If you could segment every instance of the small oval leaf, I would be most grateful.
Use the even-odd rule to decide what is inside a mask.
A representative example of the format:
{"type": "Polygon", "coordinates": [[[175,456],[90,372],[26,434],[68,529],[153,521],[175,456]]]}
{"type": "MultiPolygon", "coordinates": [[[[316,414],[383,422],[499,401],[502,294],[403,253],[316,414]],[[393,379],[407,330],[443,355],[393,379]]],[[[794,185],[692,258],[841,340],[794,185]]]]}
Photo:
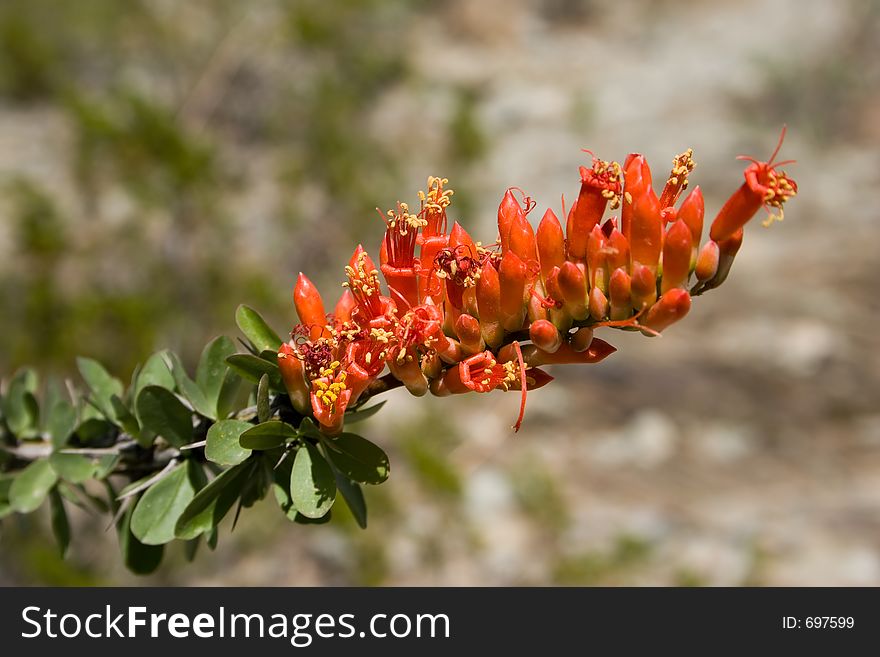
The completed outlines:
{"type": "Polygon", "coordinates": [[[161,545],[175,539],[174,530],[177,520],[193,498],[196,492],[189,471],[191,467],[200,467],[196,465],[181,464],[172,470],[169,474],[146,490],[139,500],[131,518],[131,531],[144,545],[161,545]]]}
{"type": "Polygon", "coordinates": [[[167,389],[156,386],[147,386],[137,395],[136,406],[138,414],[144,427],[163,437],[171,444],[178,447],[191,442],[193,429],[192,414],[174,394],[167,389]]]}
{"type": "Polygon", "coordinates": [[[248,428],[240,437],[240,443],[242,447],[254,450],[266,450],[281,446],[297,435],[296,430],[290,425],[282,421],[274,420],[248,428]]]}
{"type": "Polygon", "coordinates": [[[268,350],[277,351],[282,342],[281,338],[272,330],[261,316],[253,309],[245,305],[241,305],[236,309],[235,320],[239,328],[252,344],[258,353],[268,350]]]}
{"type": "Polygon", "coordinates": [[[98,468],[97,463],[92,459],[80,454],[69,454],[56,452],[49,457],[48,461],[52,468],[59,477],[70,483],[75,484],[83,483],[94,476],[98,468]]]}
{"type": "Polygon", "coordinates": [[[388,457],[380,447],[360,436],[352,433],[343,433],[334,439],[328,439],[324,441],[328,456],[340,471],[354,481],[369,484],[380,484],[388,478],[390,466],[388,457]]]}
{"type": "Polygon", "coordinates": [[[57,475],[50,465],[49,460],[41,459],[32,462],[17,475],[10,488],[9,495],[10,503],[13,509],[21,513],[29,513],[37,509],[45,499],[49,491],[57,481],[57,475]]]}
{"type": "Polygon", "coordinates": [[[177,538],[189,540],[211,530],[218,525],[239,497],[243,484],[253,471],[255,460],[251,459],[222,472],[206,486],[199,491],[177,520],[174,532],[177,538]]]}
{"type": "Polygon", "coordinates": [[[250,456],[251,449],[242,447],[239,442],[240,435],[255,425],[239,420],[221,420],[210,427],[206,437],[205,457],[212,462],[222,465],[235,465],[242,462],[250,456]]]}
{"type": "Polygon", "coordinates": [[[292,502],[300,514],[313,519],[322,518],[332,506],[336,497],[336,484],[333,472],[329,464],[314,446],[309,442],[302,447],[298,449],[291,473],[290,489],[292,502]]]}

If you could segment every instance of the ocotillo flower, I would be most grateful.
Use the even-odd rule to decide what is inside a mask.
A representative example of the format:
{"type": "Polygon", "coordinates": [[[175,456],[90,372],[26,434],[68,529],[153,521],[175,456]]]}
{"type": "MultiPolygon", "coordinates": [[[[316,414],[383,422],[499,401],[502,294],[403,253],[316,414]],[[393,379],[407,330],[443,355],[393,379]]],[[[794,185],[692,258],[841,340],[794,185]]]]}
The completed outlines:
{"type": "Polygon", "coordinates": [[[741,186],[728,200],[719,212],[711,227],[710,234],[711,239],[718,242],[730,237],[754,216],[762,206],[767,207],[768,217],[764,225],[768,225],[775,220],[783,220],[783,204],[797,193],[797,184],[782,171],[777,168],[793,161],[774,163],[785,136],[785,127],[783,129],[776,148],[768,161],[763,162],[747,156],[741,156],[737,159],[744,159],[751,162],[744,172],[745,181],[741,186]],[[777,210],[776,215],[771,208],[777,210]]]}
{"type": "Polygon", "coordinates": [[[635,329],[654,336],[681,319],[690,311],[692,297],[719,286],[727,277],[743,238],[743,226],[762,205],[778,210],[797,191],[797,185],[774,165],[779,146],[768,162],[751,161],[745,172],[746,182],[731,196],[711,226],[710,239],[701,247],[705,203],[698,186],[676,207],[695,164],[690,150],[678,155],[659,198],[652,187],[651,171],[643,155],[628,155],[623,168],[593,156],[591,168],[581,167],[579,195],[567,215],[565,236],[556,214],[547,209],[535,232],[527,217],[536,204],[516,187],[505,191],[498,210],[498,240],[484,248],[457,222],[447,233],[447,210],[453,196],[446,179],[429,177],[427,191],[420,192],[418,213],[402,202],[384,216],[385,234],[379,248],[380,269],[387,288],[367,252],[359,245],[347,265],[345,288],[331,315],[326,315],[322,298],[307,276],[298,276],[293,299],[301,322],[278,349],[277,362],[294,411],[313,416],[326,436],[336,435],[344,427],[345,413],[378,391],[401,385],[417,397],[429,391],[439,396],[498,390],[520,390],[520,426],[527,392],[547,384],[552,378],[537,367],[546,365],[598,363],[616,350],[593,333],[603,328],[635,329]],[[620,219],[603,217],[608,207],[620,209],[620,219]]]}

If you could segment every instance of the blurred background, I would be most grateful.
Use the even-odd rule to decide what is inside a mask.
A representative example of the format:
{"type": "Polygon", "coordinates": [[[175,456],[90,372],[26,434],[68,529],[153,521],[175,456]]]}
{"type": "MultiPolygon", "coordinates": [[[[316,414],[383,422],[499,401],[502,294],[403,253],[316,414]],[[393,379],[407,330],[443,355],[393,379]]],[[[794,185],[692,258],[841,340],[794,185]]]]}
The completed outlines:
{"type": "Polygon", "coordinates": [[[272,500],[245,513],[235,532],[221,531],[220,546],[187,566],[178,545],[157,573],[142,579],[125,572],[106,521],[77,512],[70,556],[59,560],[44,516],[6,518],[0,531],[0,584],[453,585],[880,585],[880,302],[876,291],[880,222],[880,2],[733,1],[461,0],[437,3],[396,0],[132,1],[3,0],[0,9],[0,375],[28,363],[47,373],[73,376],[75,355],[96,356],[122,379],[153,350],[171,346],[193,364],[202,346],[216,334],[235,335],[233,311],[240,301],[255,306],[283,333],[295,322],[289,291],[300,269],[335,298],[346,260],[359,240],[375,253],[383,229],[374,208],[414,200],[429,174],[447,176],[455,193],[451,214],[479,240],[492,241],[496,206],[507,186],[518,185],[539,202],[532,220],[576,195],[583,147],[609,160],[644,151],[661,179],[675,154],[693,146],[709,217],[742,181],[738,153],[768,158],[784,122],[790,127],[782,154],[802,190],[772,230],[753,222],[728,283],[696,301],[688,319],[657,339],[604,330],[620,351],[599,366],[553,371],[559,381],[529,396],[525,423],[517,436],[510,429],[519,407],[515,395],[414,401],[399,390],[362,431],[390,454],[394,473],[386,485],[368,490],[369,528],[362,532],[340,509],[329,526],[309,527],[280,522],[272,500]]]}

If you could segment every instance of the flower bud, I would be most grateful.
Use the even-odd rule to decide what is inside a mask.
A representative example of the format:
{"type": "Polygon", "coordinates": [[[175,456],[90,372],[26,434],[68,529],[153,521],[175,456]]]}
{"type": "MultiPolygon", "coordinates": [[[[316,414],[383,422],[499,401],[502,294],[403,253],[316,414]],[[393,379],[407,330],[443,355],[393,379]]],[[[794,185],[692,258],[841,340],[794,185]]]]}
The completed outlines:
{"type": "Polygon", "coordinates": [[[294,287],[294,304],[301,324],[309,328],[310,339],[315,341],[324,335],[327,319],[321,296],[314,284],[301,272],[294,287]]]}
{"type": "Polygon", "coordinates": [[[357,303],[352,294],[348,288],[344,288],[342,293],[334,309],[334,317],[336,322],[340,323],[344,323],[351,320],[351,314],[357,303]]]}
{"type": "Polygon", "coordinates": [[[567,260],[560,269],[556,279],[564,301],[564,307],[570,316],[576,320],[585,320],[588,314],[587,299],[587,291],[586,280],[583,272],[577,265],[567,260]]]}
{"type": "Polygon", "coordinates": [[[692,250],[692,236],[690,228],[682,219],[678,219],[666,232],[663,249],[663,272],[661,282],[661,293],[677,287],[686,286],[689,275],[692,250]]]}
{"type": "Polygon", "coordinates": [[[609,311],[609,305],[607,297],[600,288],[595,287],[590,291],[589,300],[589,313],[592,318],[598,321],[601,321],[607,318],[609,311]]]}
{"type": "Polygon", "coordinates": [[[277,356],[278,366],[292,405],[297,412],[306,416],[310,411],[310,387],[305,379],[303,363],[297,356],[291,345],[284,342],[280,347],[277,356]]]}
{"type": "Polygon", "coordinates": [[[529,331],[530,339],[537,347],[549,353],[553,353],[559,348],[562,343],[562,337],[556,327],[549,320],[539,320],[530,324],[529,331]]]}
{"type": "Polygon", "coordinates": [[[631,280],[631,292],[633,308],[638,312],[656,302],[657,296],[656,281],[654,273],[646,266],[641,264],[634,264],[631,280]]]}
{"type": "Polygon", "coordinates": [[[645,194],[634,200],[630,240],[630,246],[633,263],[639,263],[648,267],[656,274],[657,267],[662,247],[662,231],[663,223],[658,200],[651,194],[645,194]]]}
{"type": "Polygon", "coordinates": [[[720,253],[718,244],[710,239],[700,250],[697,259],[694,273],[698,281],[702,282],[707,281],[714,277],[718,269],[720,253]]]}
{"type": "Polygon", "coordinates": [[[579,327],[572,335],[569,343],[573,351],[578,352],[586,351],[591,345],[593,338],[593,329],[588,327],[579,327]]]}
{"type": "Polygon", "coordinates": [[[513,195],[512,188],[509,188],[505,193],[499,206],[498,213],[498,221],[499,235],[502,253],[503,254],[510,248],[509,243],[509,236],[511,227],[516,220],[520,218],[525,219],[525,214],[523,208],[513,195]]]}
{"type": "Polygon", "coordinates": [[[631,281],[630,277],[623,268],[618,268],[612,273],[609,284],[610,308],[610,316],[611,320],[621,320],[629,318],[632,314],[631,281]]]}
{"type": "Polygon", "coordinates": [[[674,288],[665,293],[649,310],[640,324],[659,333],[681,319],[689,312],[691,305],[691,298],[687,291],[679,288],[674,288]]]}
{"type": "Polygon", "coordinates": [[[696,251],[702,238],[702,233],[704,217],[704,199],[700,187],[696,186],[685,198],[678,211],[678,218],[686,223],[691,232],[693,248],[692,258],[696,256],[696,251]]]}
{"type": "Polygon", "coordinates": [[[654,195],[650,168],[642,154],[630,154],[625,162],[624,179],[624,191],[621,209],[621,231],[627,238],[631,240],[631,233],[634,205],[644,195],[654,195]]]}
{"type": "Polygon", "coordinates": [[[499,278],[501,293],[501,323],[505,330],[512,332],[521,330],[526,314],[526,301],[528,277],[528,270],[526,264],[510,249],[503,255],[499,270],[499,278]]]}
{"type": "Polygon", "coordinates": [[[505,335],[501,323],[501,292],[499,274],[488,259],[481,268],[481,275],[476,284],[476,298],[479,317],[483,338],[490,347],[494,348],[500,345],[505,335]]]}
{"type": "Polygon", "coordinates": [[[545,213],[538,227],[536,238],[542,279],[546,280],[554,266],[561,267],[565,259],[565,247],[563,231],[558,218],[552,210],[548,209],[545,213]]]}
{"type": "Polygon", "coordinates": [[[485,350],[485,344],[482,337],[480,324],[478,320],[472,316],[464,313],[457,318],[455,325],[455,332],[459,339],[462,348],[465,354],[468,355],[485,350]]]}

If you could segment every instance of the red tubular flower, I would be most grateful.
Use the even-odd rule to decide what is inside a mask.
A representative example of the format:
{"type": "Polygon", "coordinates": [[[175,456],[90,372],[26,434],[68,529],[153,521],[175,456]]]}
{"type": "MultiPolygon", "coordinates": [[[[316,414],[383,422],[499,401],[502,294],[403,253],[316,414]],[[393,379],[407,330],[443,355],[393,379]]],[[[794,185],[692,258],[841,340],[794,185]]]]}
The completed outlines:
{"type": "Polygon", "coordinates": [[[692,246],[692,236],[690,227],[680,218],[666,232],[663,249],[663,273],[661,281],[661,294],[673,288],[686,286],[690,269],[692,246]]]}
{"type": "Polygon", "coordinates": [[[574,320],[585,320],[588,314],[587,301],[587,288],[586,279],[581,269],[571,261],[566,261],[560,269],[556,279],[564,301],[564,308],[574,320]]]}
{"type": "Polygon", "coordinates": [[[494,348],[500,345],[504,336],[504,330],[502,325],[501,296],[501,290],[499,273],[488,259],[483,265],[480,276],[476,285],[476,297],[479,317],[483,338],[490,347],[494,348]]]}
{"type": "Polygon", "coordinates": [[[311,383],[312,388],[310,396],[313,414],[320,425],[320,429],[325,435],[332,436],[337,434],[342,430],[345,411],[351,399],[352,391],[346,384],[348,374],[344,371],[339,371],[340,361],[335,361],[323,369],[311,383]]]}
{"type": "Polygon", "coordinates": [[[419,280],[420,284],[419,291],[420,299],[424,300],[429,290],[436,296],[442,295],[442,288],[438,288],[435,274],[430,268],[434,262],[440,250],[448,246],[447,225],[447,214],[446,209],[450,204],[453,190],[443,188],[448,183],[448,179],[431,176],[428,179],[426,192],[419,191],[420,206],[419,217],[425,221],[421,232],[416,241],[421,246],[420,255],[420,261],[428,269],[419,280]]]}
{"type": "Polygon", "coordinates": [[[388,210],[386,218],[386,231],[380,254],[381,270],[389,287],[406,300],[409,305],[419,304],[419,268],[414,254],[419,230],[427,224],[427,220],[409,212],[408,204],[398,202],[396,211],[388,210]]]}
{"type": "Polygon", "coordinates": [[[345,269],[348,280],[346,284],[357,302],[356,311],[366,319],[373,319],[384,314],[386,305],[381,298],[381,292],[377,271],[373,262],[362,246],[358,245],[345,269]]]}
{"type": "Polygon", "coordinates": [[[446,297],[456,311],[462,311],[464,306],[463,294],[466,289],[474,286],[480,274],[480,265],[477,248],[468,234],[459,224],[455,223],[449,237],[449,246],[440,250],[435,258],[434,267],[437,276],[445,281],[446,297]]]}
{"type": "Polygon", "coordinates": [[[327,318],[321,296],[314,284],[301,272],[298,277],[294,290],[294,302],[301,324],[308,329],[311,340],[316,340],[321,337],[327,337],[330,332],[326,330],[327,318]]]}
{"type": "Polygon", "coordinates": [[[783,172],[776,168],[792,161],[773,164],[786,134],[784,127],[778,143],[768,162],[763,162],[742,155],[738,158],[752,162],[744,171],[745,182],[741,186],[727,201],[714,220],[710,230],[710,238],[718,243],[732,236],[751,219],[762,206],[766,207],[769,215],[765,225],[783,218],[783,204],[797,193],[797,183],[783,172]],[[770,208],[778,210],[777,216],[770,208]]]}
{"type": "Polygon", "coordinates": [[[691,298],[687,291],[679,288],[674,288],[663,294],[656,304],[649,309],[640,325],[659,333],[672,324],[680,320],[689,312],[691,305],[691,298]]]}
{"type": "Polygon", "coordinates": [[[657,200],[652,187],[652,180],[650,167],[642,154],[630,154],[625,163],[623,203],[621,209],[621,231],[627,238],[631,238],[631,231],[634,203],[647,194],[657,200]]]}
{"type": "Polygon", "coordinates": [[[618,267],[611,275],[609,285],[610,307],[610,316],[611,320],[621,320],[626,319],[631,316],[632,312],[631,283],[631,278],[623,268],[618,267]]]}
{"type": "Polygon", "coordinates": [[[286,342],[280,346],[277,356],[277,360],[280,372],[291,402],[295,410],[302,414],[307,414],[310,409],[310,386],[305,380],[303,363],[292,346],[286,342]]]}
{"type": "Polygon", "coordinates": [[[580,167],[581,183],[580,193],[569,217],[566,233],[568,240],[568,255],[570,260],[583,261],[587,256],[587,243],[592,227],[599,223],[609,202],[612,210],[619,207],[622,190],[623,176],[620,165],[616,162],[608,162],[592,157],[592,168],[580,167]]]}
{"type": "Polygon", "coordinates": [[[656,273],[658,263],[662,247],[662,236],[663,220],[659,203],[653,194],[644,194],[638,198],[634,198],[631,231],[629,239],[633,263],[639,263],[646,266],[656,273]]]}
{"type": "Polygon", "coordinates": [[[549,353],[555,352],[562,345],[562,336],[554,325],[549,320],[540,320],[532,322],[529,328],[529,335],[532,342],[539,348],[549,353]]]}
{"type": "Polygon", "coordinates": [[[528,270],[526,264],[510,249],[502,257],[499,271],[500,293],[500,313],[501,323],[504,329],[511,332],[519,330],[522,326],[526,315],[525,304],[528,292],[528,270]]]}
{"type": "Polygon", "coordinates": [[[552,210],[548,208],[539,224],[536,237],[542,280],[546,280],[553,267],[561,267],[565,259],[565,244],[563,231],[558,218],[552,210]]]}
{"type": "Polygon", "coordinates": [[[665,208],[674,206],[679,196],[688,187],[688,175],[695,167],[692,148],[674,157],[672,169],[659,199],[659,204],[662,211],[665,208]]]}

